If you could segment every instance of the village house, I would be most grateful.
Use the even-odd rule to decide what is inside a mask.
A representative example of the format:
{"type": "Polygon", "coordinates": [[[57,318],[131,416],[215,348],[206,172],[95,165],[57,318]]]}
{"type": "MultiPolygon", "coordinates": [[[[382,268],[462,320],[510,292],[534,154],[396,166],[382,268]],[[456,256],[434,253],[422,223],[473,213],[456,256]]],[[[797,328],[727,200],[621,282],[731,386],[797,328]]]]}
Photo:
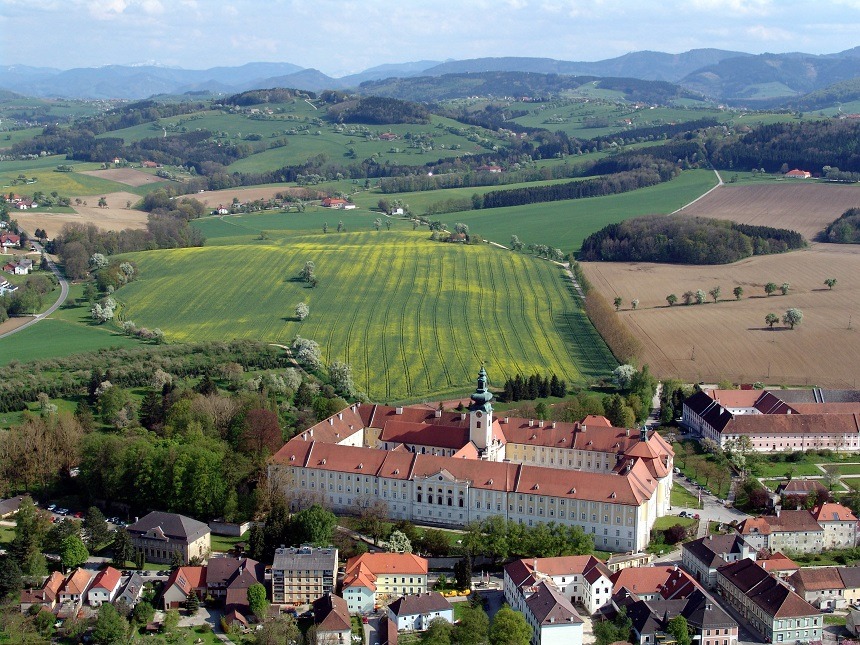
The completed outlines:
{"type": "Polygon", "coordinates": [[[82,568],[78,568],[69,575],[64,581],[59,591],[59,602],[63,607],[65,615],[75,615],[80,609],[88,589],[93,579],[89,571],[82,568]]]}
{"type": "Polygon", "coordinates": [[[669,600],[661,599],[644,600],[634,597],[626,598],[618,604],[624,607],[632,623],[638,645],[656,645],[672,638],[667,632],[668,622],[678,616],[683,616],[687,622],[690,638],[700,645],[737,645],[738,637],[738,624],[711,598],[704,591],[696,590],[685,599],[669,600]]]}
{"type": "Polygon", "coordinates": [[[373,611],[376,606],[381,605],[394,598],[405,595],[427,593],[428,560],[410,553],[366,553],[352,558],[347,561],[342,587],[344,597],[351,613],[368,613],[373,611]]]}
{"type": "Polygon", "coordinates": [[[496,516],[531,526],[545,522],[579,526],[592,537],[598,549],[617,552],[641,551],[647,546],[654,521],[669,511],[674,451],[658,434],[612,427],[605,418],[592,417],[580,423],[560,423],[494,416],[485,372],[482,368],[468,411],[448,412],[425,406],[353,405],[291,439],[269,462],[270,479],[281,482],[288,497],[324,503],[335,511],[350,511],[364,498],[382,499],[391,519],[454,527],[496,516]]]}
{"type": "Polygon", "coordinates": [[[553,586],[572,603],[582,606],[588,614],[593,614],[610,603],[612,591],[611,573],[603,562],[591,555],[544,558],[521,559],[504,566],[503,588],[506,602],[517,611],[525,611],[526,600],[533,593],[540,582],[547,582],[553,586]]]}
{"type": "Polygon", "coordinates": [[[797,169],[792,169],[782,175],[786,178],[793,179],[802,179],[811,178],[812,174],[808,171],[805,171],[797,169]]]}
{"type": "Polygon", "coordinates": [[[300,605],[307,604],[318,598],[334,591],[338,567],[338,550],[332,547],[322,548],[304,546],[296,548],[276,548],[272,568],[272,602],[276,605],[300,605]]]}
{"type": "Polygon", "coordinates": [[[768,643],[780,643],[821,641],[824,620],[821,612],[807,602],[785,584],[767,572],[751,559],[745,559],[722,566],[717,573],[717,591],[768,643]]]}
{"type": "Polygon", "coordinates": [[[107,568],[99,572],[95,577],[87,592],[87,601],[90,606],[97,607],[106,602],[110,603],[114,600],[118,593],[121,585],[121,575],[120,571],[108,565],[107,568]]]}
{"type": "Polygon", "coordinates": [[[22,613],[26,613],[34,606],[38,606],[49,610],[53,610],[58,602],[60,590],[64,581],[64,577],[61,573],[54,571],[46,578],[41,587],[34,589],[26,589],[21,592],[20,607],[22,613]]]}
{"type": "Polygon", "coordinates": [[[147,561],[155,563],[171,563],[175,551],[180,552],[182,563],[188,563],[193,558],[204,559],[208,557],[211,547],[210,530],[207,524],[179,514],[154,511],[127,527],[133,547],[142,551],[147,561]]]}
{"type": "Polygon", "coordinates": [[[545,581],[539,583],[526,600],[522,613],[532,630],[531,645],[583,645],[583,626],[584,622],[570,602],[550,583],[545,581]]]}
{"type": "Polygon", "coordinates": [[[247,591],[250,586],[263,583],[265,578],[264,566],[258,562],[249,558],[221,557],[216,557],[208,559],[205,575],[207,594],[224,604],[225,613],[234,609],[246,615],[250,612],[247,596],[247,591]]]}
{"type": "Polygon", "coordinates": [[[825,531],[808,510],[781,510],[777,509],[775,515],[761,516],[746,519],[738,525],[737,530],[746,542],[755,550],[786,551],[805,553],[820,553],[824,547],[825,531]]]}
{"type": "Polygon", "coordinates": [[[616,597],[625,592],[643,600],[654,600],[660,598],[667,600],[673,600],[686,598],[695,591],[703,588],[688,574],[676,566],[657,565],[657,566],[624,569],[612,575],[612,597],[616,597]]]}
{"type": "Polygon", "coordinates": [[[858,520],[850,509],[840,504],[828,502],[813,508],[810,514],[824,530],[823,543],[824,549],[838,549],[851,548],[858,545],[858,520]]]}
{"type": "Polygon", "coordinates": [[[144,588],[144,581],[139,573],[136,571],[129,576],[115,600],[118,602],[124,602],[130,607],[134,607],[141,598],[144,588]]]}
{"type": "Polygon", "coordinates": [[[175,609],[183,606],[192,593],[196,594],[200,599],[204,598],[207,590],[206,581],[206,566],[183,566],[173,570],[163,587],[162,602],[164,610],[175,609]]]}
{"type": "Polygon", "coordinates": [[[348,203],[346,199],[327,197],[322,200],[322,207],[326,208],[339,209],[343,209],[348,203]]]}
{"type": "Polygon", "coordinates": [[[682,566],[687,571],[701,584],[708,589],[713,589],[716,585],[717,570],[726,563],[733,562],[746,558],[756,560],[756,550],[746,543],[740,535],[732,533],[727,535],[710,535],[682,544],[682,566]]]}
{"type": "Polygon", "coordinates": [[[314,622],[316,627],[316,645],[349,645],[352,632],[351,618],[346,601],[342,598],[331,593],[327,593],[313,601],[314,622]]]}
{"type": "Polygon", "coordinates": [[[0,235],[0,247],[2,247],[4,251],[11,247],[20,247],[20,236],[15,234],[9,233],[5,233],[0,235]]]}
{"type": "Polygon", "coordinates": [[[396,624],[398,631],[426,631],[433,620],[440,618],[452,624],[454,621],[452,604],[438,591],[418,594],[402,596],[390,604],[387,609],[389,618],[396,624]]]}

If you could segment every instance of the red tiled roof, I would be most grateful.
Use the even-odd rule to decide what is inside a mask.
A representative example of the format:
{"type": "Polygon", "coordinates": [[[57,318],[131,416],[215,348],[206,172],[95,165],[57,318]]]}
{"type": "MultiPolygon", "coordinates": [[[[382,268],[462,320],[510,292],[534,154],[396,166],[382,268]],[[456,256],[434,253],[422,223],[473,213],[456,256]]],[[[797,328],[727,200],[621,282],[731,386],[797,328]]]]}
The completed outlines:
{"type": "Polygon", "coordinates": [[[424,423],[395,420],[389,420],[385,422],[379,441],[418,445],[452,449],[459,449],[470,441],[468,427],[450,427],[435,425],[428,425],[424,423]]]}
{"type": "Polygon", "coordinates": [[[61,589],[61,593],[66,593],[76,595],[80,595],[84,593],[89,585],[91,580],[91,577],[88,571],[78,568],[66,579],[61,589]]]}
{"type": "Polygon", "coordinates": [[[426,575],[428,571],[428,560],[410,553],[366,553],[349,559],[346,566],[346,574],[351,573],[352,569],[362,565],[366,566],[368,571],[376,576],[382,575],[401,574],[426,575]]]}
{"type": "Polygon", "coordinates": [[[754,435],[793,434],[860,434],[860,414],[770,414],[766,415],[740,415],[728,421],[723,430],[723,434],[750,434],[754,435]]]}
{"type": "Polygon", "coordinates": [[[787,579],[794,586],[803,591],[818,591],[832,589],[844,589],[845,585],[836,567],[823,567],[819,568],[801,568],[787,579]]]}
{"type": "Polygon", "coordinates": [[[819,522],[856,522],[857,519],[850,509],[840,504],[834,503],[827,503],[815,507],[811,512],[812,516],[819,522]]]}
{"type": "Polygon", "coordinates": [[[613,584],[613,595],[624,588],[637,595],[648,594],[659,594],[665,599],[681,599],[685,598],[694,591],[700,588],[696,582],[684,571],[674,566],[653,566],[649,567],[634,567],[622,569],[611,576],[613,584]]]}
{"type": "Polygon", "coordinates": [[[798,570],[801,566],[780,552],[776,552],[766,557],[757,558],[759,563],[766,571],[775,572],[798,570]]]}
{"type": "Polygon", "coordinates": [[[705,393],[723,406],[731,408],[752,408],[763,393],[759,390],[735,390],[713,389],[706,389],[705,393]]]}
{"type": "Polygon", "coordinates": [[[113,567],[109,566],[107,568],[99,572],[94,579],[91,589],[98,588],[104,589],[110,591],[114,591],[117,587],[121,578],[121,572],[113,567]]]}
{"type": "Polygon", "coordinates": [[[835,402],[831,403],[793,403],[792,406],[799,414],[807,415],[814,414],[851,414],[860,412],[860,403],[856,402],[835,402]]]}
{"type": "Polygon", "coordinates": [[[200,566],[187,566],[174,569],[164,586],[166,590],[175,584],[187,595],[196,589],[203,588],[206,586],[206,567],[200,566]]]}

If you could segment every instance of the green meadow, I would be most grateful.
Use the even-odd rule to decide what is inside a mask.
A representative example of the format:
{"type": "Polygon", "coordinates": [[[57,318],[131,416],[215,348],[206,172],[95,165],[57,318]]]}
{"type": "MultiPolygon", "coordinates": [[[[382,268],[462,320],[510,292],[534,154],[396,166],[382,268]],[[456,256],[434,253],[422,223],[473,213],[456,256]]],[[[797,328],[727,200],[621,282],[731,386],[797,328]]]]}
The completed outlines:
{"type": "Polygon", "coordinates": [[[141,278],[117,292],[123,318],[144,326],[162,328],[170,341],[252,338],[287,344],[296,334],[318,341],[326,361],[341,360],[351,364],[356,385],[374,401],[411,400],[463,391],[471,386],[479,362],[485,361],[495,383],[517,373],[554,372],[572,384],[608,376],[616,362],[586,317],[558,266],[535,258],[482,245],[469,246],[430,242],[426,232],[390,231],[374,231],[288,236],[247,244],[149,252],[129,255],[138,263],[141,278]],[[293,279],[307,260],[315,261],[319,284],[314,290],[293,279]],[[304,301],[310,306],[310,316],[301,323],[294,318],[295,304],[304,301]]]}

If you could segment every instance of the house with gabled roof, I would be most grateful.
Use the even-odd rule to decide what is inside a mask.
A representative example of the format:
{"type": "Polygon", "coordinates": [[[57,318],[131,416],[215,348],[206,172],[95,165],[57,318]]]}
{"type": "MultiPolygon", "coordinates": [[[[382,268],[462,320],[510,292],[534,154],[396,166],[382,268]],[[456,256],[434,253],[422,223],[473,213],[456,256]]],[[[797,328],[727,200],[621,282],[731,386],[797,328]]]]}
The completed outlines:
{"type": "Polygon", "coordinates": [[[736,645],[738,640],[738,624],[709,596],[701,590],[695,590],[688,598],[673,600],[658,599],[644,600],[632,597],[622,604],[631,620],[634,634],[639,645],[656,645],[672,638],[667,630],[669,622],[677,616],[683,616],[687,622],[689,634],[694,641],[703,645],[736,645]]]}
{"type": "Polygon", "coordinates": [[[722,598],[734,608],[768,643],[780,643],[821,641],[823,626],[823,614],[792,590],[789,586],[770,574],[751,559],[745,559],[722,566],[717,572],[717,588],[722,598]]]}
{"type": "Polygon", "coordinates": [[[745,519],[736,529],[746,542],[757,550],[766,549],[772,551],[788,551],[806,553],[820,553],[824,547],[824,530],[808,510],[778,510],[775,515],[761,516],[745,519]]]}
{"type": "Polygon", "coordinates": [[[611,572],[602,561],[591,555],[542,558],[520,559],[505,566],[503,581],[506,602],[517,611],[523,611],[526,599],[539,582],[545,581],[551,584],[572,603],[581,605],[589,614],[593,614],[610,603],[612,592],[611,572]]]}
{"type": "Polygon", "coordinates": [[[800,596],[815,607],[822,609],[842,609],[846,607],[847,603],[844,597],[845,584],[841,576],[839,567],[805,567],[788,577],[787,581],[800,596]]]}
{"type": "Polygon", "coordinates": [[[402,596],[387,606],[387,611],[390,619],[396,624],[398,631],[426,631],[433,620],[440,618],[452,624],[454,621],[453,608],[450,602],[440,593],[435,591],[419,594],[402,596]]]}
{"type": "Polygon", "coordinates": [[[723,535],[708,534],[708,536],[687,542],[682,545],[682,565],[694,578],[698,582],[707,589],[713,589],[716,584],[716,574],[718,569],[725,564],[746,558],[756,560],[756,550],[749,545],[741,536],[735,533],[723,535]]]}
{"type": "Polygon", "coordinates": [[[31,607],[38,606],[49,610],[53,610],[59,600],[59,594],[65,578],[61,573],[54,571],[46,578],[41,587],[34,589],[24,589],[21,593],[20,606],[22,613],[29,611],[31,607]]]}
{"type": "Polygon", "coordinates": [[[65,607],[67,615],[75,615],[80,608],[82,604],[88,589],[93,579],[89,571],[82,568],[78,568],[68,575],[60,588],[59,592],[58,601],[65,607]]]}
{"type": "Polygon", "coordinates": [[[581,645],[583,641],[583,626],[584,622],[570,602],[550,583],[542,580],[527,598],[522,612],[532,630],[531,645],[562,643],[570,645],[581,645]]]}
{"type": "Polygon", "coordinates": [[[134,607],[141,598],[145,584],[139,572],[134,571],[125,582],[120,592],[116,598],[116,602],[125,602],[129,607],[134,607]]]}
{"type": "Polygon", "coordinates": [[[687,597],[696,590],[701,590],[701,586],[687,573],[676,566],[655,565],[654,566],[624,569],[612,575],[612,596],[614,597],[625,591],[641,599],[650,600],[661,598],[668,600],[682,599],[687,597]]]}
{"type": "Polygon", "coordinates": [[[135,551],[142,550],[147,561],[155,563],[171,563],[174,551],[179,551],[183,563],[187,563],[193,558],[207,559],[211,549],[210,530],[207,524],[179,514],[154,511],[126,527],[135,551]]]}
{"type": "Polygon", "coordinates": [[[313,602],[314,621],[316,628],[316,642],[320,645],[349,645],[351,636],[351,617],[346,602],[343,598],[328,592],[313,602]]]}
{"type": "Polygon", "coordinates": [[[350,612],[366,613],[372,611],[376,605],[382,604],[391,599],[405,595],[426,593],[427,587],[428,561],[414,554],[408,553],[367,553],[348,559],[342,585],[343,595],[347,602],[350,612]]]}
{"type": "Polygon", "coordinates": [[[110,566],[96,574],[87,592],[87,601],[90,606],[97,607],[106,602],[112,602],[116,597],[119,592],[121,585],[121,575],[120,571],[110,566]]]}
{"type": "Polygon", "coordinates": [[[812,516],[823,529],[824,533],[822,546],[826,549],[834,548],[838,549],[855,547],[858,543],[858,520],[850,509],[840,504],[829,502],[813,508],[811,512],[812,516]]]}
{"type": "Polygon", "coordinates": [[[165,583],[163,588],[162,599],[163,608],[166,610],[178,608],[184,604],[192,593],[196,594],[201,599],[205,597],[207,589],[206,584],[206,566],[186,566],[174,569],[165,583]]]}

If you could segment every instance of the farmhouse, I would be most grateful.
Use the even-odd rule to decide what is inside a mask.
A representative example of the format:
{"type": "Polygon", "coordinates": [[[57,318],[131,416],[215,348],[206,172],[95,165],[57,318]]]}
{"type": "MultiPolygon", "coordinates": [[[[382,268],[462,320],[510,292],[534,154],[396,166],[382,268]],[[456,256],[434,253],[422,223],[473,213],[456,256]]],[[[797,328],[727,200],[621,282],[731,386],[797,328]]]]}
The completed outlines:
{"type": "Polygon", "coordinates": [[[711,439],[723,446],[742,437],[748,438],[752,449],[764,452],[778,452],[814,449],[853,450],[860,448],[860,390],[822,390],[817,388],[810,390],[738,391],[702,390],[687,398],[683,403],[682,423],[700,436],[711,439]]]}
{"type": "Polygon", "coordinates": [[[328,197],[322,200],[322,206],[325,208],[339,209],[343,209],[348,204],[347,200],[339,198],[334,198],[328,197]]]}
{"type": "Polygon", "coordinates": [[[810,172],[797,169],[792,169],[785,173],[784,177],[791,179],[802,179],[811,178],[812,176],[810,172]]]}
{"type": "Polygon", "coordinates": [[[614,428],[607,422],[547,423],[536,419],[494,418],[486,372],[481,369],[468,412],[448,413],[428,407],[399,407],[354,405],[294,437],[270,461],[269,474],[292,500],[321,501],[335,510],[348,511],[369,497],[386,502],[389,518],[453,527],[497,515],[530,526],[548,521],[579,526],[592,536],[598,549],[621,552],[645,549],[654,520],[668,511],[674,452],[658,434],[614,428]]]}

